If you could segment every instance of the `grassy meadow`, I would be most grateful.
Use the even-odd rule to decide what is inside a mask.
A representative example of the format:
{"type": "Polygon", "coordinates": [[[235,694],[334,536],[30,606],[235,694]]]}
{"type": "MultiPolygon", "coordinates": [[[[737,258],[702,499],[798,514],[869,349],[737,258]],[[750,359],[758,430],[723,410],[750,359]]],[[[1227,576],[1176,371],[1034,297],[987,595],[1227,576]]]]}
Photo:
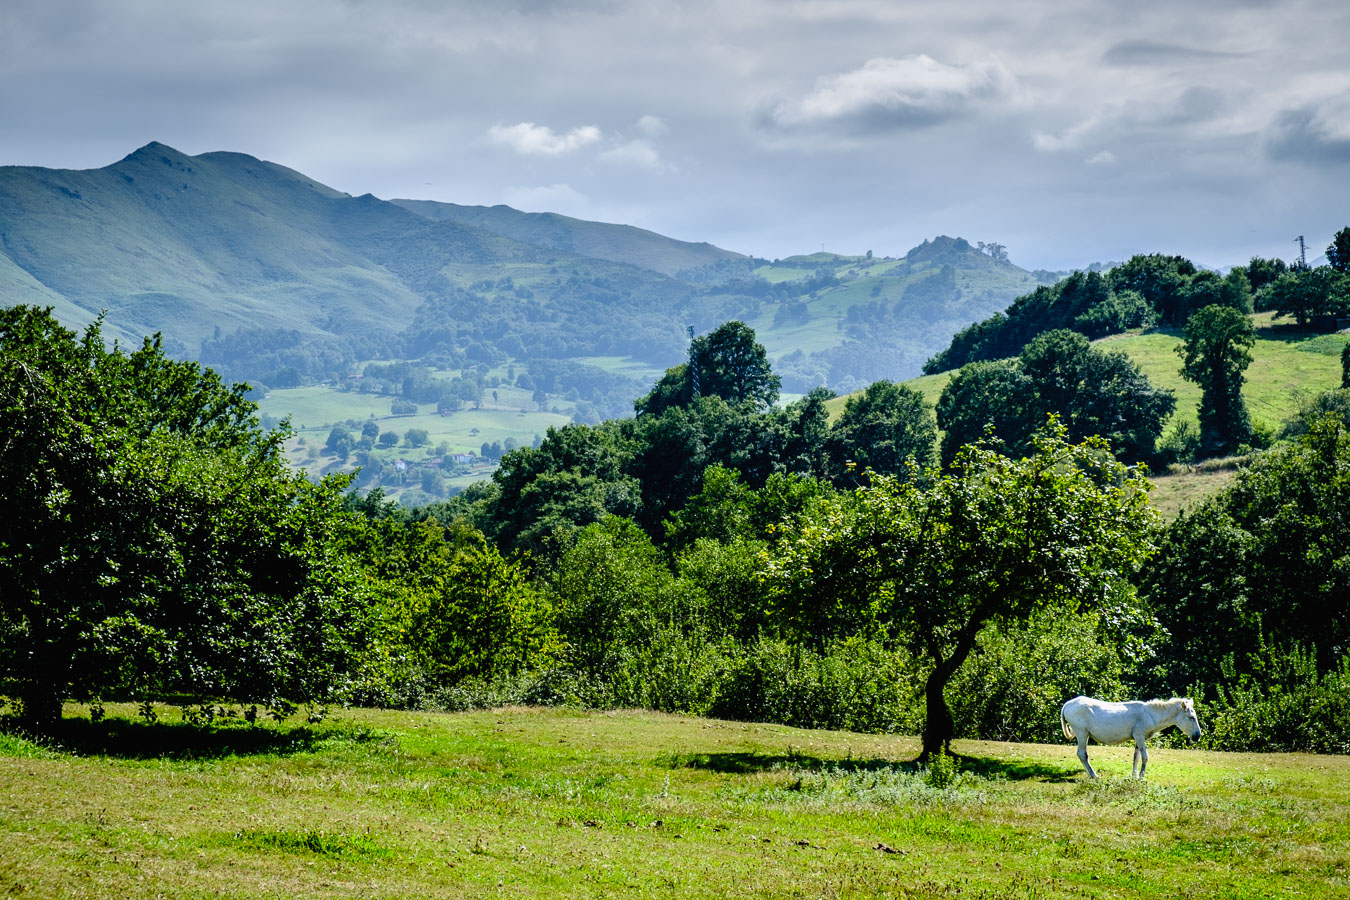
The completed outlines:
{"type": "Polygon", "coordinates": [[[0,733],[0,895],[32,897],[541,897],[1204,897],[1345,896],[1350,893],[1350,758],[1154,749],[1147,781],[1131,780],[1129,747],[1093,748],[1101,781],[1085,783],[1073,747],[957,742],[959,772],[919,770],[916,739],[684,718],[651,713],[519,708],[461,714],[343,710],[319,725],[232,726],[201,732],[162,706],[157,725],[134,720],[131,706],[109,706],[109,717],[96,725],[70,707],[60,745],[46,748],[0,733]]]}

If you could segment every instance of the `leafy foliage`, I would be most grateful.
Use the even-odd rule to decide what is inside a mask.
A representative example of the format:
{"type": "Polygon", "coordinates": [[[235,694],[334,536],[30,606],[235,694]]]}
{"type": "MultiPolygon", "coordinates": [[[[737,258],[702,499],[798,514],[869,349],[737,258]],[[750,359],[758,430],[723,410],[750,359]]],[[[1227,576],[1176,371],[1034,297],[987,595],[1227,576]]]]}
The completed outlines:
{"type": "Polygon", "coordinates": [[[688,363],[670,369],[647,396],[634,404],[639,415],[659,415],[674,406],[687,407],[697,396],[719,397],[732,406],[747,404],[760,412],[771,407],[778,397],[780,379],[772,371],[764,347],[756,342],[754,332],[742,322],[732,321],[723,324],[709,334],[694,338],[690,350],[693,371],[688,363]]]}
{"type": "Polygon", "coordinates": [[[1312,320],[1324,317],[1340,317],[1350,313],[1350,278],[1344,271],[1331,266],[1320,266],[1315,268],[1293,269],[1267,285],[1261,293],[1260,308],[1274,311],[1277,316],[1292,316],[1301,327],[1312,320]]]}
{"type": "Polygon", "coordinates": [[[1176,350],[1183,360],[1182,376],[1201,386],[1202,396],[1199,409],[1200,427],[1200,453],[1205,456],[1226,454],[1251,441],[1254,433],[1241,392],[1245,370],[1252,360],[1250,349],[1255,340],[1254,329],[1247,316],[1231,308],[1213,305],[1196,312],[1185,327],[1186,342],[1176,350]]]}
{"type": "Polygon", "coordinates": [[[987,436],[1006,452],[1021,453],[1028,451],[1033,435],[1051,414],[1060,417],[1070,440],[1078,441],[1093,435],[1103,436],[1122,459],[1138,462],[1152,457],[1163,426],[1176,404],[1170,391],[1156,389],[1125,354],[1094,349],[1082,335],[1066,329],[1043,333],[1029,342],[1015,361],[975,362],[962,369],[945,387],[937,405],[937,424],[943,429],[942,458],[950,463],[963,446],[987,436]]]}
{"type": "Polygon", "coordinates": [[[943,691],[969,655],[981,630],[991,621],[1021,622],[1044,608],[1092,606],[1121,588],[1122,578],[1148,555],[1151,516],[1142,479],[1115,461],[1097,440],[1075,445],[1065,443],[1062,427],[1034,441],[1035,454],[1017,461],[977,446],[968,447],[950,471],[928,473],[923,484],[878,475],[870,486],[829,502],[768,560],[775,614],[797,639],[820,642],[834,635],[892,633],[932,666],[926,686],[925,753],[935,752],[950,741],[955,730],[943,691]]]}
{"type": "MultiPolygon", "coordinates": [[[[972,324],[954,336],[949,346],[925,363],[924,373],[932,374],[958,368],[975,361],[993,360],[1015,356],[1038,335],[1067,328],[1093,339],[1161,322],[1165,326],[1182,326],[1197,309],[1216,304],[1249,313],[1254,309],[1254,279],[1261,282],[1267,269],[1236,268],[1226,276],[1199,270],[1182,256],[1137,255],[1102,275],[1095,271],[1075,272],[1051,286],[1042,286],[1015,299],[1006,311],[972,324]]],[[[1254,259],[1253,266],[1266,262],[1254,259]]]]}
{"type": "Polygon", "coordinates": [[[55,323],[50,311],[21,306],[0,311],[0,477],[9,492],[6,519],[0,537],[0,683],[20,696],[29,726],[44,731],[56,720],[63,697],[170,691],[228,695],[273,705],[328,699],[360,649],[368,599],[357,569],[337,549],[342,480],[313,484],[288,470],[277,452],[282,435],[262,433],[241,385],[227,389],[213,372],[167,358],[159,341],[148,339],[133,353],[105,349],[97,322],[79,339],[55,323]]]}
{"type": "Polygon", "coordinates": [[[1284,650],[1295,645],[1311,649],[1321,671],[1331,668],[1350,646],[1350,580],[1350,536],[1343,510],[1350,508],[1350,434],[1343,420],[1328,415],[1293,445],[1261,454],[1226,493],[1175,520],[1165,532],[1158,557],[1143,585],[1144,594],[1173,638],[1158,664],[1165,682],[1176,691],[1190,684],[1229,681],[1222,668],[1224,657],[1231,654],[1234,673],[1249,673],[1266,646],[1284,650]]]}
{"type": "Polygon", "coordinates": [[[876,382],[859,394],[849,398],[841,415],[831,427],[828,443],[835,483],[856,485],[866,480],[868,471],[890,475],[900,475],[911,464],[926,468],[934,463],[936,454],[936,430],[932,410],[916,390],[884,380],[876,382]]]}

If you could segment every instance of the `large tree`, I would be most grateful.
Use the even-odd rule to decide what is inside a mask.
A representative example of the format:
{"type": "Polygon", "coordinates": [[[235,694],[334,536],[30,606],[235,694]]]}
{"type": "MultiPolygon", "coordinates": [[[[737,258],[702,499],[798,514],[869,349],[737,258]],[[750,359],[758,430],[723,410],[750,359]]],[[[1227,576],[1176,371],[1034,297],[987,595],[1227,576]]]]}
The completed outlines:
{"type": "Polygon", "coordinates": [[[955,730],[943,691],[970,654],[981,630],[990,623],[1026,622],[1036,611],[1055,606],[1075,610],[1129,602],[1133,592],[1125,579],[1148,555],[1155,513],[1149,508],[1144,477],[1115,460],[1099,439],[1070,445],[1061,426],[1034,439],[1032,454],[1016,460],[976,445],[965,448],[953,466],[917,482],[882,475],[854,493],[826,498],[769,557],[768,570],[775,621],[800,639],[821,642],[848,632],[889,633],[930,666],[925,688],[926,719],[922,750],[926,757],[947,747],[955,730]]]}
{"type": "Polygon", "coordinates": [[[26,726],[47,732],[58,722],[62,699],[173,691],[275,704],[324,700],[352,660],[367,609],[362,581],[336,548],[343,523],[339,480],[315,485],[288,471],[280,450],[283,434],[262,431],[242,385],[227,388],[213,372],[167,358],[156,338],[132,353],[105,347],[97,322],[80,338],[58,325],[50,311],[21,306],[0,310],[0,479],[7,500],[0,530],[0,690],[19,696],[26,726]]]}
{"type": "Polygon", "coordinates": [[[937,426],[942,430],[941,459],[945,464],[953,461],[963,446],[987,438],[1009,452],[1020,450],[1027,432],[1028,410],[1034,395],[1030,381],[1016,359],[969,362],[957,372],[944,388],[936,405],[937,426]]]}
{"type": "Polygon", "coordinates": [[[865,483],[869,471],[893,475],[899,474],[911,463],[923,467],[931,466],[936,456],[936,429],[932,409],[920,393],[906,386],[883,380],[874,383],[859,394],[849,398],[842,413],[830,429],[828,447],[836,483],[852,486],[865,483]]]}
{"type": "Polygon", "coordinates": [[[1334,236],[1332,241],[1325,250],[1328,263],[1332,268],[1341,273],[1350,274],[1350,226],[1338,231],[1334,236]]]}
{"type": "Polygon", "coordinates": [[[1199,408],[1201,456],[1214,456],[1232,452],[1252,438],[1252,426],[1241,392],[1245,377],[1244,372],[1252,360],[1250,349],[1255,344],[1255,333],[1249,317],[1234,309],[1212,304],[1196,312],[1185,326],[1185,342],[1176,349],[1183,360],[1181,375],[1201,387],[1202,393],[1199,408]]]}
{"type": "Polygon", "coordinates": [[[696,396],[717,396],[732,405],[748,404],[758,410],[768,409],[777,401],[781,381],[771,368],[764,347],[756,342],[754,331],[742,322],[730,320],[710,333],[696,338],[691,344],[691,362],[669,369],[649,394],[634,403],[638,414],[659,415],[671,406],[688,406],[696,396]]]}
{"type": "Polygon", "coordinates": [[[981,438],[987,428],[995,441],[1009,453],[1025,452],[1032,434],[1045,425],[1048,415],[1059,415],[1072,441],[1098,434],[1107,439],[1118,456],[1134,463],[1152,456],[1164,422],[1174,409],[1175,399],[1170,391],[1154,388],[1142,371],[1124,353],[1099,350],[1078,332],[1060,329],[1042,334],[1030,341],[1016,360],[969,364],[945,387],[937,406],[937,423],[944,431],[943,460],[953,460],[960,446],[981,438]]]}

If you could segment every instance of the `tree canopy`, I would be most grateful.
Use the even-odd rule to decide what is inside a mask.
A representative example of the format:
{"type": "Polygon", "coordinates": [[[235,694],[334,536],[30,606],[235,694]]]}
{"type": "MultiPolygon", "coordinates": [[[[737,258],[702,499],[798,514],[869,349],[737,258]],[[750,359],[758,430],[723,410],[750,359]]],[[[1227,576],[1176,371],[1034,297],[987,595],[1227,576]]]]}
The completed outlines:
{"type": "Polygon", "coordinates": [[[1252,360],[1250,349],[1255,342],[1255,333],[1249,317],[1234,309],[1215,305],[1199,310],[1186,325],[1184,343],[1176,348],[1183,361],[1182,376],[1202,387],[1202,395],[1199,407],[1201,456],[1212,456],[1230,453],[1251,440],[1253,430],[1241,391],[1245,379],[1244,372],[1252,360]]]}
{"type": "Polygon", "coordinates": [[[970,363],[946,385],[937,405],[937,425],[943,429],[942,459],[953,461],[963,445],[981,439],[985,433],[1007,452],[1020,453],[1029,449],[1031,437],[1051,415],[1058,415],[1072,441],[1101,434],[1123,460],[1135,462],[1151,458],[1164,423],[1176,405],[1171,391],[1154,388],[1142,371],[1125,354],[1094,349],[1082,334],[1064,329],[1043,333],[1028,343],[1016,360],[970,363]]]}
{"type": "Polygon", "coordinates": [[[837,483],[855,485],[864,482],[868,471],[898,476],[910,462],[926,468],[936,459],[936,429],[932,409],[918,392],[908,387],[883,380],[874,383],[856,396],[849,398],[842,413],[831,428],[828,443],[834,467],[834,477],[837,483]]]}
{"type": "Polygon", "coordinates": [[[20,697],[25,723],[43,731],[59,717],[61,699],[170,691],[230,696],[267,704],[327,700],[360,648],[367,597],[358,575],[336,549],[343,479],[314,484],[288,470],[279,451],[282,434],[262,431],[242,385],[227,387],[209,370],[167,358],[157,338],[130,352],[105,348],[97,321],[79,338],[56,323],[50,311],[20,306],[0,310],[0,482],[6,486],[6,513],[0,529],[0,686],[20,697]]]}
{"type": "Polygon", "coordinates": [[[1331,670],[1350,647],[1350,521],[1350,432],[1344,419],[1329,414],[1291,445],[1263,453],[1220,495],[1180,515],[1164,532],[1160,553],[1144,578],[1144,594],[1173,638],[1160,663],[1165,684],[1174,690],[1223,680],[1225,665],[1250,675],[1265,648],[1311,648],[1322,671],[1331,670]]]}
{"type": "MultiPolygon", "coordinates": [[[[761,412],[776,403],[781,382],[770,366],[764,346],[756,342],[754,331],[740,321],[729,321],[708,334],[695,338],[691,345],[691,361],[697,374],[697,396],[717,396],[732,405],[748,404],[761,412]]],[[[695,398],[694,375],[687,362],[668,370],[648,395],[635,402],[638,415],[658,415],[672,406],[686,406],[695,398]]]]}
{"type": "Polygon", "coordinates": [[[943,691],[969,655],[981,630],[990,622],[1024,622],[1040,608],[1075,609],[1127,602],[1133,591],[1124,578],[1149,555],[1154,514],[1147,504],[1147,481],[1112,457],[1100,439],[1068,444],[1062,426],[1057,426],[1033,440],[1033,454],[1016,460],[976,445],[969,446],[948,470],[930,470],[920,482],[878,475],[869,486],[830,498],[767,561],[775,618],[804,639],[819,641],[840,633],[880,630],[892,634],[932,666],[925,688],[927,719],[923,739],[925,756],[938,751],[952,740],[953,724],[943,691]]]}

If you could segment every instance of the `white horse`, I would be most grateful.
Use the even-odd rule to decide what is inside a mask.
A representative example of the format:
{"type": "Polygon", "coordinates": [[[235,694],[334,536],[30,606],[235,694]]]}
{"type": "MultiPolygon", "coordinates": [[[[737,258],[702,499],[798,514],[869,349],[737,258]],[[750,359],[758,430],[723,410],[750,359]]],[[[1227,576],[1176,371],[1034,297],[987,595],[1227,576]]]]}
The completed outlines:
{"type": "Polygon", "coordinates": [[[1135,746],[1132,774],[1141,779],[1144,775],[1148,759],[1146,739],[1172,725],[1195,740],[1202,734],[1192,699],[1176,698],[1167,700],[1133,701],[1120,703],[1079,696],[1064,703],[1060,714],[1061,726],[1065,737],[1077,740],[1077,753],[1089,777],[1094,779],[1098,776],[1088,762],[1087,745],[1089,737],[1103,744],[1114,744],[1133,739],[1135,746]]]}

